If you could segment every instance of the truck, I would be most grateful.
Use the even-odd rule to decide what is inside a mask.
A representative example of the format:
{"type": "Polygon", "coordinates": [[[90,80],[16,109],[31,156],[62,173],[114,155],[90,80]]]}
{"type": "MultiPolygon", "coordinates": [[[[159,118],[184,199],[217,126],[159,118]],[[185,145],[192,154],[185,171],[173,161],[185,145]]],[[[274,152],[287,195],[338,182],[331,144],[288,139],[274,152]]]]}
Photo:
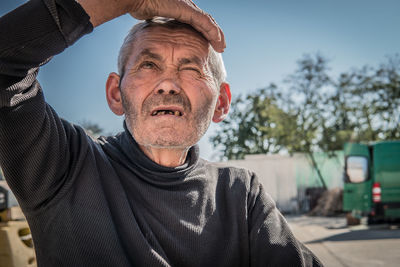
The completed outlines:
{"type": "Polygon", "coordinates": [[[0,168],[0,267],[17,267],[22,266],[35,267],[37,266],[36,262],[34,249],[29,227],[16,199],[5,180],[0,168]]]}
{"type": "Polygon", "coordinates": [[[366,216],[368,224],[383,222],[398,221],[400,218],[400,141],[382,141],[368,144],[356,143],[345,143],[344,148],[344,158],[345,156],[344,169],[343,210],[344,211],[352,214],[347,217],[359,219],[366,216]]]}

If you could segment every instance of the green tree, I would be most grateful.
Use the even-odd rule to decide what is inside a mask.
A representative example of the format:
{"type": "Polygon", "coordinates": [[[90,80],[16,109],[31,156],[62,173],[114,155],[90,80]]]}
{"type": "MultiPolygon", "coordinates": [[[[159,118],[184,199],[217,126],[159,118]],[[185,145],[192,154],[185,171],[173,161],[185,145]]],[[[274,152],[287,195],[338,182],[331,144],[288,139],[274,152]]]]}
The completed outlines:
{"type": "Polygon", "coordinates": [[[298,61],[298,66],[294,74],[290,75],[286,82],[289,86],[289,102],[291,103],[289,112],[294,114],[296,118],[296,128],[289,134],[292,138],[286,145],[289,152],[304,152],[310,160],[312,166],[316,171],[323,187],[326,188],[324,180],[314,157],[314,152],[319,149],[319,140],[323,139],[324,132],[323,127],[327,122],[327,113],[326,106],[328,102],[331,80],[327,73],[328,69],[327,60],[319,54],[314,56],[310,55],[306,55],[298,61]]]}
{"type": "Polygon", "coordinates": [[[287,113],[279,107],[278,102],[282,97],[275,84],[271,84],[269,87],[257,90],[255,93],[247,95],[246,97],[240,96],[232,102],[231,112],[228,118],[222,122],[222,125],[215,135],[210,138],[215,148],[220,148],[223,153],[223,157],[227,159],[242,159],[247,154],[272,153],[276,153],[283,149],[290,138],[288,129],[295,129],[295,117],[287,113]]]}
{"type": "Polygon", "coordinates": [[[351,140],[355,126],[351,119],[351,110],[348,104],[348,99],[352,99],[352,97],[348,89],[354,79],[353,74],[342,73],[339,77],[337,82],[331,80],[334,87],[334,91],[326,100],[324,111],[326,115],[322,118],[321,129],[322,133],[320,138],[318,141],[318,146],[320,150],[327,152],[332,155],[334,152],[342,149],[344,143],[351,140]]]}
{"type": "MultiPolygon", "coordinates": [[[[337,109],[346,119],[345,124],[342,124],[340,130],[346,130],[346,141],[364,142],[394,139],[400,139],[400,60],[399,56],[388,57],[387,61],[376,68],[365,66],[363,68],[354,70],[350,73],[341,75],[337,84],[337,94],[342,96],[340,101],[337,97],[333,99],[329,105],[344,104],[337,109]]],[[[336,115],[335,119],[340,119],[336,115]]]]}
{"type": "Polygon", "coordinates": [[[400,61],[400,57],[397,55],[392,57],[388,57],[387,62],[384,63],[372,73],[372,77],[366,80],[365,85],[359,88],[364,91],[362,94],[367,103],[373,107],[371,117],[369,123],[375,132],[379,132],[374,136],[374,140],[400,139],[400,61]]]}

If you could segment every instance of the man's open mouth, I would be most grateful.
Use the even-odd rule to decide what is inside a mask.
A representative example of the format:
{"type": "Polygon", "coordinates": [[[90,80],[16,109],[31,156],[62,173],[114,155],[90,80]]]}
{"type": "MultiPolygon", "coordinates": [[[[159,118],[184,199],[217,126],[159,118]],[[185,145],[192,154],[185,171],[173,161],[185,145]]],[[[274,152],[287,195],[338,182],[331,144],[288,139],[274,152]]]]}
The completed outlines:
{"type": "Polygon", "coordinates": [[[182,116],[182,112],[181,112],[177,110],[156,110],[152,112],[151,116],[170,115],[181,116],[182,116]]]}

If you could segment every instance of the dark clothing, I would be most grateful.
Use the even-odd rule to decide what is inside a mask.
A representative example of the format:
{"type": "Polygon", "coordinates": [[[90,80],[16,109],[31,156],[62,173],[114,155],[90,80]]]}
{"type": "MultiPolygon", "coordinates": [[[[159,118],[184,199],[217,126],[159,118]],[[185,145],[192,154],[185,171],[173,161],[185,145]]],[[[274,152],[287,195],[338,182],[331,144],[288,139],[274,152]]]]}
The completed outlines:
{"type": "Polygon", "coordinates": [[[41,88],[36,79],[39,66],[92,30],[87,13],[73,0],[32,0],[0,19],[0,165],[28,220],[33,237],[39,266],[259,266],[302,266],[321,265],[311,252],[295,239],[271,198],[265,193],[256,176],[248,170],[230,167],[222,167],[199,158],[198,147],[192,147],[183,166],[172,168],[160,166],[145,156],[127,130],[116,136],[94,140],[88,137],[82,129],[59,118],[53,109],[45,102],[41,88]]]}

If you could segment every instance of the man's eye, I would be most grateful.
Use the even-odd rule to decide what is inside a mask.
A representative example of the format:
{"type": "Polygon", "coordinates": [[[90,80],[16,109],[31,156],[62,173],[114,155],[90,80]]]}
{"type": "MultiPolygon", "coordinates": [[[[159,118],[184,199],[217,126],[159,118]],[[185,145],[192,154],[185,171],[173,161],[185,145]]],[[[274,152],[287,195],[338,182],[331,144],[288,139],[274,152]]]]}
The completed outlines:
{"type": "Polygon", "coordinates": [[[201,74],[200,70],[196,69],[197,68],[185,67],[187,68],[183,68],[182,70],[186,70],[195,72],[199,74],[201,74]]]}
{"type": "Polygon", "coordinates": [[[145,61],[147,62],[142,62],[144,63],[140,64],[140,68],[149,69],[153,69],[157,67],[153,62],[145,61]]]}

